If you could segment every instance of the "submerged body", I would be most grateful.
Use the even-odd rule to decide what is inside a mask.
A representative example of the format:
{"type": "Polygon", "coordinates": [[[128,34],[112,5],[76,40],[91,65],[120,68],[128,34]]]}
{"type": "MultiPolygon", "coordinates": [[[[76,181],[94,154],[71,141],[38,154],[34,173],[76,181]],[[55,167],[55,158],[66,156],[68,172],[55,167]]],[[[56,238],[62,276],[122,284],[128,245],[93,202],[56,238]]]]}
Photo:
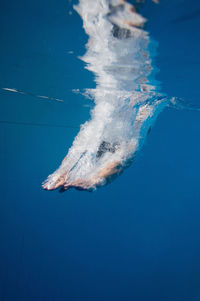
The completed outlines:
{"type": "Polygon", "coordinates": [[[71,187],[82,189],[93,189],[106,183],[111,176],[118,174],[127,166],[139,148],[157,116],[167,103],[165,98],[157,94],[156,89],[149,80],[152,68],[151,56],[148,50],[150,39],[148,33],[142,28],[146,20],[136,12],[135,8],[123,0],[81,0],[75,8],[83,20],[83,26],[89,37],[87,51],[82,60],[87,64],[86,68],[95,73],[96,89],[88,91],[95,101],[95,106],[91,113],[91,119],[83,125],[67,155],[58,169],[46,179],[42,188],[50,190],[60,188],[65,190],[71,187]]]}

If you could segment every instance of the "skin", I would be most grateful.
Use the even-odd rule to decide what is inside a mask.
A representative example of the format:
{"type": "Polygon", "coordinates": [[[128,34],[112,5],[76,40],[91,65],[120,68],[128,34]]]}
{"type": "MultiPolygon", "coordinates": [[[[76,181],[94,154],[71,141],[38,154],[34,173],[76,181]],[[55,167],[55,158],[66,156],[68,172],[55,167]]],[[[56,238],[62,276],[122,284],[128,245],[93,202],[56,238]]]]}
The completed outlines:
{"type": "Polygon", "coordinates": [[[94,176],[87,180],[82,179],[78,179],[70,183],[70,181],[68,184],[66,172],[61,176],[59,177],[53,186],[49,189],[47,185],[43,183],[42,187],[47,190],[52,190],[59,188],[63,188],[65,190],[69,189],[70,187],[86,189],[90,189],[94,187],[107,178],[119,172],[120,170],[119,166],[121,165],[121,162],[117,161],[112,161],[107,164],[107,166],[102,169],[94,176]]]}

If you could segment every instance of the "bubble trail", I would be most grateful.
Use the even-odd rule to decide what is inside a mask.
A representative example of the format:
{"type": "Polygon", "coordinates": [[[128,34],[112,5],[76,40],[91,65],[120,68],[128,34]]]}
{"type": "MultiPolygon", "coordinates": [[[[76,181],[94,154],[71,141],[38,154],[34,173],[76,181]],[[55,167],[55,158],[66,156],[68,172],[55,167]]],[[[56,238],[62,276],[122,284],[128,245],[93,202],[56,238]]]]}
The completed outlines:
{"type": "Polygon", "coordinates": [[[46,96],[34,94],[34,93],[22,91],[18,89],[12,88],[1,88],[2,90],[10,92],[17,93],[22,95],[26,95],[34,97],[41,99],[45,99],[47,100],[60,102],[64,102],[64,100],[58,98],[46,96]]]}
{"type": "Polygon", "coordinates": [[[142,144],[156,118],[166,105],[168,101],[165,97],[157,92],[158,87],[152,84],[152,58],[149,49],[149,45],[154,46],[148,32],[143,29],[146,19],[137,12],[135,7],[125,1],[119,0],[80,0],[78,5],[74,7],[83,20],[83,28],[89,37],[86,54],[81,58],[86,64],[86,68],[95,74],[96,89],[88,90],[87,94],[94,99],[95,105],[91,113],[91,119],[81,126],[80,131],[59,168],[44,181],[43,188],[49,190],[60,188],[64,190],[73,187],[80,189],[92,190],[99,186],[106,184],[111,179],[122,172],[130,163],[142,144]]]}

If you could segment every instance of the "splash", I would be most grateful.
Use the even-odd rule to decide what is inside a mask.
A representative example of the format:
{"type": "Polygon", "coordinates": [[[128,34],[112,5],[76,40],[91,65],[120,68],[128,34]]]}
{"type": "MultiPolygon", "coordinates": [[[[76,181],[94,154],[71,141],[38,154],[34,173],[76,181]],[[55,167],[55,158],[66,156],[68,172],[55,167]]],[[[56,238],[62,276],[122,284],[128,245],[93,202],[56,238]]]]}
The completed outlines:
{"type": "Polygon", "coordinates": [[[78,5],[74,7],[83,19],[83,27],[89,38],[87,45],[87,53],[81,58],[86,64],[86,68],[95,74],[96,89],[88,90],[87,94],[94,99],[95,106],[91,113],[91,119],[81,126],[80,131],[59,168],[43,182],[43,188],[49,190],[60,188],[65,190],[71,187],[92,190],[99,186],[106,184],[114,176],[122,172],[124,168],[128,166],[139,149],[158,115],[167,104],[167,99],[157,92],[158,88],[153,85],[152,59],[149,49],[154,45],[150,38],[148,32],[143,29],[146,19],[137,12],[134,6],[122,0],[80,0],[78,5]]]}

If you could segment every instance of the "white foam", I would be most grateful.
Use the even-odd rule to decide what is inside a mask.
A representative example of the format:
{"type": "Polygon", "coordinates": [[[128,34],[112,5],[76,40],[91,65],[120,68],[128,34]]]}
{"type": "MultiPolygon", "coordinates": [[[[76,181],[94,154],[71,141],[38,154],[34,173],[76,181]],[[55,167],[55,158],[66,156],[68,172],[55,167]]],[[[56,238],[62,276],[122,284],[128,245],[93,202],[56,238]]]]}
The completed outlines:
{"type": "Polygon", "coordinates": [[[78,5],[74,7],[83,19],[83,27],[89,37],[86,54],[81,58],[86,64],[86,68],[95,73],[96,89],[86,91],[94,100],[95,106],[91,113],[91,119],[83,125],[61,166],[42,184],[45,189],[54,189],[61,186],[66,189],[71,186],[90,189],[105,183],[110,176],[121,171],[135,154],[145,137],[156,117],[166,104],[166,100],[160,97],[156,98],[155,88],[148,79],[152,69],[150,55],[148,48],[150,41],[148,33],[141,28],[146,21],[142,16],[135,12],[133,7],[125,1],[115,0],[80,0],[78,5]]]}

